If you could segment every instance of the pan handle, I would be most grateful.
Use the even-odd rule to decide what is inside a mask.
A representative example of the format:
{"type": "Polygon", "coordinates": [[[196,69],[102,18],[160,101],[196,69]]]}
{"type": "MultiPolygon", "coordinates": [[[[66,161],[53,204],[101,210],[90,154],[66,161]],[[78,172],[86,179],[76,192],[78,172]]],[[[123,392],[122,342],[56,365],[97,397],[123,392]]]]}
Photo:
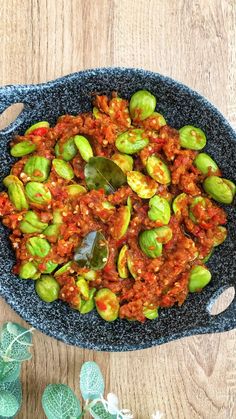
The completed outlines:
{"type": "Polygon", "coordinates": [[[214,315],[210,314],[210,311],[213,305],[217,299],[223,292],[232,287],[233,287],[235,292],[235,283],[232,283],[222,287],[218,290],[213,293],[207,306],[206,309],[209,315],[209,323],[210,327],[212,330],[212,332],[216,331],[225,331],[230,330],[236,328],[236,291],[233,299],[229,305],[225,310],[218,314],[214,315]]]}

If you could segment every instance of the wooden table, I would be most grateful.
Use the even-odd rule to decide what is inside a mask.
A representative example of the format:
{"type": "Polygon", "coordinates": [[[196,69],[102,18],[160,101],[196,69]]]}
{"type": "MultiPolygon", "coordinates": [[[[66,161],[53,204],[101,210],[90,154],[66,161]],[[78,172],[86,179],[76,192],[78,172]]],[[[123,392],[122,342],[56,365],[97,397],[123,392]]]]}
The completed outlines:
{"type": "MultiPolygon", "coordinates": [[[[156,71],[180,80],[203,94],[225,114],[232,124],[236,127],[236,0],[72,0],[0,0],[1,67],[0,84],[43,82],[82,69],[103,66],[117,66],[140,67],[156,71]]],[[[105,375],[107,390],[117,393],[124,407],[130,408],[137,419],[148,419],[157,410],[162,411],[167,419],[228,419],[236,417],[236,332],[192,337],[151,349],[129,353],[100,353],[67,346],[36,331],[34,337],[33,360],[24,364],[22,377],[24,394],[24,405],[18,417],[23,419],[44,418],[41,407],[41,397],[43,389],[48,383],[67,383],[78,393],[78,380],[81,364],[86,360],[94,360],[99,363],[105,375]]],[[[1,299],[0,321],[14,321],[24,323],[1,299]]]]}

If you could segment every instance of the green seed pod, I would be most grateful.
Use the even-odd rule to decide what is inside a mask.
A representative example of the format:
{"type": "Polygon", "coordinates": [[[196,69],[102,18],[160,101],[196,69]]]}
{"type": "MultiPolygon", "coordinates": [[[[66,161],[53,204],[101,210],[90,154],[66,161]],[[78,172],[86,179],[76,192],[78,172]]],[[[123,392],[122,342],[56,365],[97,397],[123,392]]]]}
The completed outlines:
{"type": "Polygon", "coordinates": [[[188,196],[186,193],[182,193],[178,195],[177,195],[173,201],[172,206],[172,208],[174,212],[176,215],[180,215],[182,212],[183,208],[185,208],[187,204],[188,196]]]}
{"type": "Polygon", "coordinates": [[[139,238],[139,244],[141,248],[142,251],[150,258],[156,258],[162,255],[162,244],[157,240],[158,238],[157,229],[153,229],[151,230],[147,230],[140,233],[139,238]]]}
{"type": "Polygon", "coordinates": [[[50,160],[44,157],[40,156],[33,156],[29,158],[24,167],[24,171],[31,179],[33,181],[43,182],[44,181],[48,178],[50,170],[50,160]]]}
{"type": "Polygon", "coordinates": [[[66,180],[72,180],[74,177],[74,173],[72,168],[70,164],[61,159],[53,159],[52,164],[53,167],[58,176],[59,176],[66,180]]]}
{"type": "Polygon", "coordinates": [[[74,137],[72,137],[67,140],[68,141],[61,143],[62,142],[58,141],[55,147],[55,154],[57,158],[61,158],[66,161],[70,161],[71,160],[76,156],[77,152],[78,151],[74,141],[74,137]]]}
{"type": "Polygon", "coordinates": [[[157,184],[154,180],[147,176],[137,171],[131,171],[127,173],[127,182],[131,189],[135,192],[136,192],[139,197],[144,199],[148,199],[152,197],[156,193],[157,189],[157,184]]]}
{"type": "Polygon", "coordinates": [[[76,286],[77,286],[81,295],[84,300],[88,300],[89,298],[89,287],[87,281],[82,276],[78,276],[78,278],[76,282],[76,286]]]}
{"type": "Polygon", "coordinates": [[[86,301],[82,300],[80,306],[79,310],[81,314],[86,314],[93,310],[95,306],[94,297],[94,295],[96,292],[97,291],[96,288],[93,288],[89,290],[89,299],[86,301]]]}
{"type": "Polygon", "coordinates": [[[209,270],[206,267],[202,266],[195,266],[191,269],[189,279],[189,291],[192,293],[198,291],[199,291],[203,288],[210,282],[211,278],[211,274],[209,270]]]}
{"type": "Polygon", "coordinates": [[[43,205],[48,205],[51,201],[51,194],[49,189],[44,184],[37,182],[28,182],[25,187],[25,191],[27,197],[31,203],[36,204],[41,207],[43,205]]]}
{"type": "Polygon", "coordinates": [[[213,246],[215,247],[220,245],[226,240],[227,236],[227,230],[226,228],[222,226],[218,226],[217,229],[217,233],[215,237],[214,238],[214,242],[213,246]]]}
{"type": "Polygon", "coordinates": [[[33,256],[41,257],[42,258],[46,256],[49,252],[51,248],[50,244],[49,243],[46,239],[36,236],[28,239],[26,245],[27,251],[33,256]]]}
{"type": "Polygon", "coordinates": [[[161,243],[164,244],[165,244],[171,240],[173,235],[172,229],[168,226],[163,226],[155,229],[156,236],[156,240],[161,243]]]}
{"type": "Polygon", "coordinates": [[[169,223],[171,215],[171,211],[169,202],[164,198],[160,196],[156,195],[150,199],[149,204],[150,209],[148,212],[148,217],[153,221],[157,221],[160,223],[164,224],[164,225],[169,223]]]}
{"type": "Polygon", "coordinates": [[[74,184],[66,186],[66,190],[69,196],[72,197],[79,195],[85,194],[88,191],[82,186],[77,184],[74,184]]]}
{"type": "Polygon", "coordinates": [[[26,130],[24,135],[30,134],[32,132],[37,129],[42,128],[49,128],[49,123],[46,121],[41,121],[32,125],[26,130]]]}
{"type": "Polygon", "coordinates": [[[158,318],[158,308],[150,308],[150,306],[144,306],[143,308],[143,312],[144,316],[150,320],[154,320],[154,319],[158,318]]]}
{"type": "Polygon", "coordinates": [[[12,146],[10,152],[13,157],[21,157],[27,155],[31,153],[36,150],[36,145],[29,141],[22,141],[12,146]]]}
{"type": "Polygon", "coordinates": [[[124,244],[119,253],[117,264],[118,271],[120,278],[126,279],[129,275],[128,267],[127,262],[128,246],[124,244]]]}
{"type": "Polygon", "coordinates": [[[161,127],[166,125],[166,121],[162,114],[155,112],[154,111],[152,115],[148,118],[153,120],[153,128],[157,129],[157,130],[161,128],[161,127]]]}
{"type": "Polygon", "coordinates": [[[119,221],[119,225],[116,225],[114,234],[116,239],[117,240],[121,239],[126,233],[130,222],[130,219],[131,215],[128,206],[124,206],[119,208],[118,213],[119,221]]]}
{"type": "Polygon", "coordinates": [[[135,268],[135,264],[132,258],[132,257],[128,251],[127,256],[127,263],[128,269],[130,273],[133,277],[135,280],[138,276],[135,268]]]}
{"type": "Polygon", "coordinates": [[[235,195],[236,191],[236,187],[235,183],[229,180],[224,178],[224,182],[229,186],[232,192],[233,196],[235,195]]]}
{"type": "Polygon", "coordinates": [[[6,188],[7,188],[12,184],[17,184],[23,187],[23,183],[21,182],[19,178],[13,175],[9,175],[7,176],[3,179],[3,183],[6,188]]]}
{"type": "Polygon", "coordinates": [[[122,170],[125,174],[129,171],[132,171],[133,167],[133,159],[131,156],[124,154],[119,153],[115,153],[111,158],[122,170]]]}
{"type": "Polygon", "coordinates": [[[198,223],[199,221],[194,214],[194,208],[196,205],[200,206],[205,209],[207,205],[206,199],[205,198],[201,196],[197,196],[192,199],[192,202],[189,209],[189,216],[191,220],[195,223],[198,223]]]}
{"type": "Polygon", "coordinates": [[[127,205],[130,210],[130,213],[132,213],[133,208],[132,204],[132,200],[130,196],[127,198],[127,205]]]}
{"type": "Polygon", "coordinates": [[[41,272],[45,274],[49,274],[51,273],[57,268],[58,264],[51,261],[47,261],[45,264],[46,266],[44,270],[41,272]]]}
{"type": "Polygon", "coordinates": [[[34,278],[37,273],[37,267],[34,262],[29,262],[30,261],[23,263],[20,267],[20,269],[19,274],[20,278],[25,279],[34,279],[34,278]]]}
{"type": "Polygon", "coordinates": [[[216,163],[208,154],[204,153],[199,153],[196,157],[193,162],[194,164],[197,168],[202,174],[207,175],[209,172],[210,169],[211,173],[217,172],[219,169],[216,163]]]}
{"type": "Polygon", "coordinates": [[[43,275],[36,281],[35,286],[35,288],[36,292],[41,299],[42,300],[49,303],[54,301],[58,299],[59,297],[60,287],[59,285],[53,276],[49,275],[43,275]]]}
{"type": "Polygon", "coordinates": [[[214,252],[213,248],[202,260],[202,264],[203,262],[205,264],[210,258],[214,252]]]}
{"type": "Polygon", "coordinates": [[[217,176],[212,176],[208,177],[204,180],[203,185],[205,192],[211,196],[212,198],[218,202],[226,204],[230,204],[233,202],[234,194],[234,193],[231,186],[229,186],[227,179],[221,178],[217,176]]]}
{"type": "Polygon", "coordinates": [[[144,130],[140,129],[130,129],[130,130],[123,133],[118,136],[115,143],[116,147],[121,153],[128,154],[134,154],[140,151],[149,144],[149,142],[148,138],[145,138],[145,134],[144,130]]]}
{"type": "Polygon", "coordinates": [[[63,217],[62,215],[63,209],[57,208],[53,210],[53,224],[59,224],[63,223],[63,217]]]}
{"type": "Polygon", "coordinates": [[[181,147],[194,150],[200,150],[205,147],[206,143],[206,137],[204,133],[201,129],[190,125],[186,125],[179,130],[180,139],[180,143],[181,147]]]}
{"type": "Polygon", "coordinates": [[[70,270],[72,262],[70,261],[68,262],[56,271],[54,274],[55,277],[59,276],[70,270]]]}
{"type": "Polygon", "coordinates": [[[134,119],[143,120],[149,117],[154,112],[156,105],[156,98],[149,92],[145,90],[139,90],[131,96],[129,107],[131,118],[134,119]]]}
{"type": "Polygon", "coordinates": [[[53,237],[57,238],[59,236],[60,230],[60,225],[58,224],[52,224],[48,226],[43,232],[44,235],[51,238],[53,237]]]}
{"type": "Polygon", "coordinates": [[[12,203],[16,208],[18,211],[22,211],[24,209],[28,209],[28,203],[26,199],[24,191],[24,187],[22,186],[18,183],[11,183],[8,187],[8,192],[9,198],[12,203]]]}
{"type": "Polygon", "coordinates": [[[84,273],[83,272],[83,276],[86,280],[90,281],[94,281],[97,277],[97,271],[93,270],[90,270],[88,271],[84,273]]]}
{"type": "Polygon", "coordinates": [[[22,221],[20,223],[20,230],[24,233],[28,234],[35,233],[39,233],[46,229],[48,225],[49,224],[41,222],[39,216],[33,211],[28,211],[24,216],[22,221]]]}
{"type": "Polygon", "coordinates": [[[91,146],[89,142],[85,137],[80,135],[76,135],[74,138],[75,143],[77,147],[82,158],[87,162],[88,162],[91,157],[93,157],[93,151],[91,146]]]}
{"type": "Polygon", "coordinates": [[[154,155],[153,155],[149,157],[148,158],[146,164],[146,168],[149,175],[155,180],[159,183],[164,184],[168,184],[171,182],[171,178],[170,171],[167,165],[158,157],[154,155]]]}
{"type": "Polygon", "coordinates": [[[117,319],[119,311],[119,301],[116,295],[110,290],[106,288],[104,288],[99,290],[96,294],[95,299],[96,308],[99,315],[106,321],[113,321],[117,319]]]}

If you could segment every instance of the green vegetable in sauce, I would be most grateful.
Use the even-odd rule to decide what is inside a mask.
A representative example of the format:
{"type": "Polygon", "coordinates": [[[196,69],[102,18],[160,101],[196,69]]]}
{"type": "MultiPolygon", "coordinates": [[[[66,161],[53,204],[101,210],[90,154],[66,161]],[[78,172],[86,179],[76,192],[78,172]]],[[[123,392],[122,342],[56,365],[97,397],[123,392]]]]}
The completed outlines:
{"type": "Polygon", "coordinates": [[[53,159],[52,164],[53,167],[57,175],[61,177],[66,180],[72,180],[74,177],[74,173],[70,163],[67,162],[61,159],[53,159]]]}
{"type": "Polygon", "coordinates": [[[150,258],[156,258],[162,255],[162,243],[159,242],[158,239],[157,229],[150,229],[152,230],[147,230],[140,233],[139,238],[139,244],[141,248],[142,251],[150,258]]]}
{"type": "Polygon", "coordinates": [[[76,286],[77,286],[82,297],[83,298],[86,300],[90,299],[89,298],[89,287],[87,281],[82,276],[78,276],[78,278],[76,282],[76,286]]]}
{"type": "Polygon", "coordinates": [[[35,233],[39,233],[46,229],[48,225],[49,224],[41,222],[39,216],[33,211],[27,211],[23,218],[23,219],[20,223],[20,230],[24,233],[28,234],[35,233]]]}
{"type": "Polygon", "coordinates": [[[127,198],[127,205],[130,210],[130,213],[132,213],[133,208],[132,204],[132,200],[130,196],[127,198]]]}
{"type": "Polygon", "coordinates": [[[150,306],[144,306],[143,311],[144,316],[149,319],[152,320],[156,319],[157,317],[158,319],[158,308],[150,308],[150,306]]]}
{"type": "Polygon", "coordinates": [[[85,267],[90,268],[94,270],[99,270],[103,268],[106,264],[108,259],[108,254],[109,250],[107,241],[101,232],[97,231],[92,231],[85,236],[82,241],[79,247],[75,250],[74,259],[80,267],[85,267]]]}
{"type": "Polygon", "coordinates": [[[124,154],[119,153],[115,153],[111,158],[122,170],[125,174],[129,171],[132,171],[133,167],[133,159],[131,156],[124,154]]]}
{"type": "Polygon", "coordinates": [[[14,144],[11,148],[10,152],[13,157],[21,157],[27,155],[31,153],[36,150],[36,145],[29,141],[21,141],[21,142],[14,144]]]}
{"type": "Polygon", "coordinates": [[[41,183],[37,182],[28,182],[25,187],[25,189],[26,195],[30,202],[34,204],[43,205],[48,205],[51,201],[51,195],[50,191],[47,187],[47,186],[41,183]]]}
{"type": "Polygon", "coordinates": [[[167,165],[158,157],[154,155],[153,155],[149,157],[148,158],[146,164],[146,168],[149,175],[155,180],[159,183],[163,184],[167,184],[171,182],[171,178],[170,171],[167,165]]]}
{"type": "Polygon", "coordinates": [[[67,140],[68,141],[62,142],[63,141],[58,141],[55,147],[55,154],[57,158],[61,158],[66,161],[69,161],[73,159],[76,155],[78,150],[76,146],[74,141],[74,137],[72,137],[67,140]]]}
{"type": "Polygon", "coordinates": [[[43,182],[44,181],[48,178],[50,170],[50,160],[44,157],[40,156],[31,156],[27,161],[24,167],[24,171],[30,178],[33,181],[43,182]]]}
{"type": "Polygon", "coordinates": [[[88,191],[82,186],[77,184],[74,184],[66,186],[66,190],[69,196],[73,197],[77,195],[81,195],[86,193],[88,191]]]}
{"type": "Polygon", "coordinates": [[[63,221],[63,217],[62,215],[63,209],[59,208],[57,208],[53,210],[53,224],[61,224],[63,221]]]}
{"type": "Polygon", "coordinates": [[[170,205],[166,198],[156,195],[150,199],[149,204],[150,209],[149,209],[148,213],[148,217],[153,221],[157,221],[162,224],[168,224],[170,220],[171,214],[170,205]]]}
{"type": "Polygon", "coordinates": [[[218,202],[226,204],[231,204],[233,201],[235,193],[234,187],[235,187],[234,183],[230,181],[230,182],[226,179],[218,177],[213,175],[208,177],[204,180],[203,185],[205,192],[211,196],[212,198],[218,202]]]}
{"type": "Polygon", "coordinates": [[[57,238],[59,235],[60,229],[60,225],[58,224],[52,224],[48,226],[43,232],[44,235],[48,237],[53,237],[57,238]]]}
{"type": "Polygon", "coordinates": [[[185,207],[187,206],[188,202],[188,195],[186,193],[182,193],[178,195],[177,195],[173,201],[172,206],[172,208],[174,212],[176,215],[180,215],[185,207]]]}
{"type": "Polygon", "coordinates": [[[32,125],[25,131],[25,135],[29,134],[37,129],[42,128],[49,128],[49,123],[46,121],[41,121],[32,125]]]}
{"type": "Polygon", "coordinates": [[[210,172],[209,171],[213,174],[213,173],[218,171],[219,169],[216,163],[208,154],[204,153],[199,153],[195,158],[193,162],[194,164],[197,168],[202,174],[206,175],[210,172]]]}
{"type": "Polygon", "coordinates": [[[90,270],[88,271],[83,273],[83,276],[86,280],[90,281],[94,281],[97,277],[97,272],[94,270],[90,270]]]}
{"type": "Polygon", "coordinates": [[[37,267],[35,264],[35,263],[29,261],[24,263],[20,266],[20,269],[19,274],[20,278],[25,279],[34,279],[36,274],[37,277],[37,267]]]}
{"type": "Polygon", "coordinates": [[[94,190],[100,189],[104,189],[105,192],[109,194],[113,193],[121,186],[126,183],[126,177],[122,170],[118,167],[116,163],[109,159],[101,157],[92,157],[86,165],[84,171],[86,183],[89,189],[89,190],[96,189],[94,190]]]}
{"type": "Polygon", "coordinates": [[[136,171],[131,171],[127,173],[127,180],[128,184],[133,191],[136,192],[139,197],[144,199],[148,199],[152,197],[156,193],[157,189],[157,184],[154,180],[147,176],[146,176],[140,172],[136,171]]]}
{"type": "Polygon", "coordinates": [[[117,136],[116,143],[115,142],[116,147],[121,153],[128,154],[134,154],[139,152],[140,151],[149,144],[149,140],[145,136],[144,130],[142,129],[130,129],[130,130],[123,133],[117,136]]]}
{"type": "Polygon", "coordinates": [[[92,156],[93,158],[93,151],[91,146],[89,142],[85,137],[80,135],[76,135],[74,138],[74,141],[79,152],[82,158],[84,159],[87,163],[92,156]]]}
{"type": "Polygon", "coordinates": [[[206,143],[206,137],[204,133],[201,129],[190,125],[186,125],[179,130],[180,142],[181,147],[194,150],[200,150],[205,147],[206,143]]]}
{"type": "Polygon", "coordinates": [[[207,204],[207,203],[205,198],[201,196],[197,196],[192,199],[192,202],[189,209],[189,216],[193,222],[198,223],[199,220],[198,219],[196,215],[195,217],[194,210],[194,209],[197,205],[198,207],[200,206],[205,212],[207,204]]]}
{"type": "Polygon", "coordinates": [[[101,113],[97,107],[93,107],[93,108],[92,112],[94,117],[96,118],[94,119],[101,119],[101,113]]]}
{"type": "Polygon", "coordinates": [[[56,271],[54,274],[55,277],[59,276],[63,274],[71,269],[71,266],[72,262],[70,261],[68,262],[56,271]]]}
{"type": "Polygon", "coordinates": [[[8,188],[11,184],[18,184],[23,187],[23,184],[18,177],[15,176],[10,174],[11,175],[6,176],[3,180],[3,182],[4,186],[8,188]]]}
{"type": "Polygon", "coordinates": [[[214,238],[214,242],[213,246],[215,247],[220,245],[226,240],[227,236],[227,229],[223,226],[218,226],[217,229],[218,230],[216,236],[214,238]]]}
{"type": "Polygon", "coordinates": [[[81,314],[86,314],[93,310],[95,306],[94,297],[95,292],[96,294],[96,288],[93,288],[89,290],[89,299],[87,301],[81,300],[81,302],[79,310],[81,314]]]}
{"type": "Polygon", "coordinates": [[[155,109],[156,105],[156,98],[151,93],[146,90],[139,90],[131,96],[129,107],[131,118],[134,119],[143,120],[147,118],[152,115],[155,109]]]}
{"type": "Polygon", "coordinates": [[[118,222],[115,223],[114,233],[113,234],[116,240],[118,240],[122,238],[126,233],[130,222],[130,216],[131,218],[130,210],[128,206],[122,206],[124,207],[120,207],[117,212],[117,218],[118,222]]]}
{"type": "Polygon", "coordinates": [[[51,273],[57,268],[58,264],[51,261],[47,261],[45,264],[45,269],[42,271],[41,272],[45,274],[49,274],[51,273]]]}
{"type": "Polygon", "coordinates": [[[116,295],[110,290],[106,288],[103,288],[98,291],[95,296],[95,302],[97,311],[100,316],[106,321],[113,321],[117,319],[119,311],[119,301],[116,295]]]}
{"type": "Polygon", "coordinates": [[[28,239],[26,245],[27,250],[32,256],[43,257],[47,256],[51,248],[51,247],[49,243],[46,239],[36,236],[28,239]]]}
{"type": "Polygon", "coordinates": [[[171,240],[173,235],[172,229],[168,226],[163,226],[155,229],[156,236],[156,240],[161,243],[165,244],[171,240]]]}
{"type": "Polygon", "coordinates": [[[59,285],[53,276],[49,275],[43,275],[36,281],[35,286],[35,288],[36,292],[41,299],[45,302],[49,303],[54,301],[58,299],[60,290],[60,286],[59,285]]]}
{"type": "Polygon", "coordinates": [[[202,266],[195,266],[191,269],[190,273],[189,282],[189,291],[192,292],[200,291],[203,288],[210,282],[211,278],[211,274],[209,270],[206,267],[202,266]]]}
{"type": "Polygon", "coordinates": [[[205,264],[210,258],[214,252],[213,248],[202,260],[203,263],[205,264]]]}
{"type": "Polygon", "coordinates": [[[24,209],[28,209],[28,203],[25,196],[24,186],[19,183],[10,183],[8,187],[8,195],[10,200],[19,212],[20,211],[24,209]]]}
{"type": "Polygon", "coordinates": [[[166,125],[166,121],[162,114],[161,114],[157,112],[153,112],[152,116],[151,114],[149,118],[150,119],[152,119],[152,124],[153,128],[157,130],[161,128],[161,127],[166,125]]]}
{"type": "Polygon", "coordinates": [[[117,265],[119,276],[124,279],[128,277],[129,275],[128,267],[127,262],[128,246],[124,244],[119,253],[117,265]]]}
{"type": "Polygon", "coordinates": [[[132,256],[129,252],[128,250],[127,257],[127,264],[129,272],[130,272],[134,279],[138,276],[135,268],[135,264],[133,260],[132,256]]]}

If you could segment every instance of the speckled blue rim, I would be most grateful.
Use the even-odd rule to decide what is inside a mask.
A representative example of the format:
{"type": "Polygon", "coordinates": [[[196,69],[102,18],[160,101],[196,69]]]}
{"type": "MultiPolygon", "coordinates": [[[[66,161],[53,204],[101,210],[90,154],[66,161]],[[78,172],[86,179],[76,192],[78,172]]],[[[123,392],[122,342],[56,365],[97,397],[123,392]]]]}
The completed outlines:
{"type": "MultiPolygon", "coordinates": [[[[209,311],[215,299],[226,289],[235,285],[236,261],[236,230],[235,226],[236,212],[235,206],[227,207],[229,233],[226,242],[216,250],[208,264],[213,276],[212,281],[202,293],[190,295],[183,306],[160,310],[159,319],[142,324],[121,320],[111,323],[104,322],[95,312],[83,316],[59,301],[52,304],[46,304],[39,300],[34,291],[33,281],[20,280],[10,272],[15,259],[7,237],[8,232],[6,228],[0,227],[1,238],[0,243],[0,293],[14,310],[26,321],[46,334],[69,344],[100,351],[125,351],[147,348],[191,335],[227,331],[236,327],[236,297],[224,312],[216,316],[211,316],[209,311]]],[[[138,89],[147,89],[157,97],[157,111],[164,114],[169,124],[177,128],[189,123],[201,127],[206,133],[208,140],[206,149],[222,168],[224,176],[236,181],[236,134],[220,112],[202,96],[180,83],[162,75],[140,69],[126,68],[101,68],[78,72],[47,83],[36,85],[11,85],[0,88],[0,114],[13,103],[24,102],[24,110],[12,124],[0,132],[1,153],[0,160],[0,171],[1,179],[7,175],[14,160],[9,154],[9,140],[16,134],[22,134],[27,127],[37,121],[46,119],[53,125],[59,115],[66,113],[74,114],[91,110],[91,96],[96,93],[110,93],[117,90],[121,97],[129,98],[138,89]]]]}

